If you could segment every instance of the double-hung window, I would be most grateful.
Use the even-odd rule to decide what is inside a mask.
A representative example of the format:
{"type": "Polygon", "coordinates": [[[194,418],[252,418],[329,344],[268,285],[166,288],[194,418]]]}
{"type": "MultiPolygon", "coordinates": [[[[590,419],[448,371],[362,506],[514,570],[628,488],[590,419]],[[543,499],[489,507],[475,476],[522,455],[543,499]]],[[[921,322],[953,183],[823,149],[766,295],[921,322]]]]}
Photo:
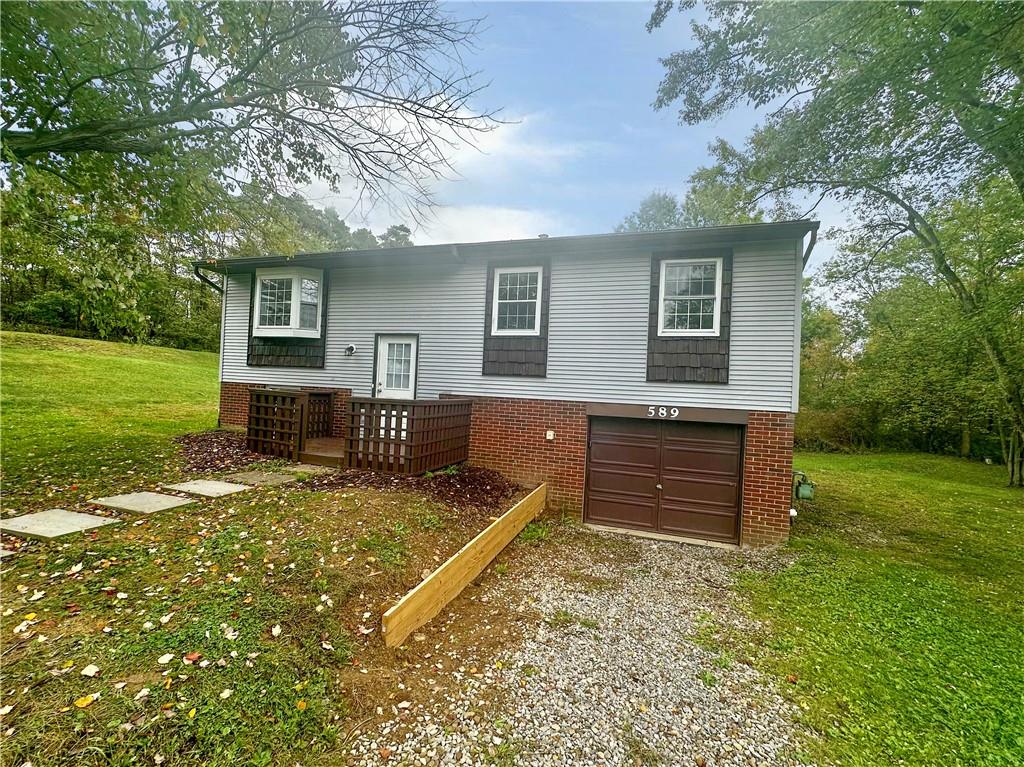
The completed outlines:
{"type": "Polygon", "coordinates": [[[540,335],[541,304],[543,292],[543,267],[532,267],[494,268],[494,280],[492,288],[492,303],[491,334],[506,336],[533,336],[540,335]]]}
{"type": "Polygon", "coordinates": [[[320,337],[323,301],[323,273],[319,270],[295,268],[257,270],[255,277],[255,293],[253,325],[253,336],[320,337]]]}
{"type": "Polygon", "coordinates": [[[663,336],[719,336],[722,290],[722,258],[710,258],[706,259],[662,260],[660,270],[658,335],[663,336]]]}

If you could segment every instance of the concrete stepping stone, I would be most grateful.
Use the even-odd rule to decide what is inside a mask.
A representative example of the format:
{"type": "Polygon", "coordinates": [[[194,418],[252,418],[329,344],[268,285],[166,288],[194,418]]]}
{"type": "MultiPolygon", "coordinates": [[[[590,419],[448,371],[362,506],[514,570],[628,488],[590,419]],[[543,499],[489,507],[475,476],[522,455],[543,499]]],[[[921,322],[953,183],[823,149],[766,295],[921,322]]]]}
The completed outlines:
{"type": "Polygon", "coordinates": [[[50,540],[104,526],[119,523],[118,519],[83,513],[73,512],[58,508],[0,520],[0,530],[18,537],[50,540]]]}
{"type": "Polygon", "coordinates": [[[336,472],[338,469],[333,467],[304,463],[297,463],[280,467],[282,471],[286,472],[307,474],[313,476],[336,472]]]}
{"type": "Polygon", "coordinates": [[[117,510],[136,513],[147,514],[174,508],[194,503],[193,500],[155,492],[144,491],[94,499],[89,502],[117,510]]]}
{"type": "Polygon", "coordinates": [[[249,485],[264,486],[276,486],[296,481],[296,477],[292,474],[272,472],[252,471],[244,471],[225,476],[225,479],[249,485]]]}
{"type": "Polygon", "coordinates": [[[168,489],[207,497],[216,498],[252,489],[251,485],[216,480],[200,479],[164,486],[168,489]]]}

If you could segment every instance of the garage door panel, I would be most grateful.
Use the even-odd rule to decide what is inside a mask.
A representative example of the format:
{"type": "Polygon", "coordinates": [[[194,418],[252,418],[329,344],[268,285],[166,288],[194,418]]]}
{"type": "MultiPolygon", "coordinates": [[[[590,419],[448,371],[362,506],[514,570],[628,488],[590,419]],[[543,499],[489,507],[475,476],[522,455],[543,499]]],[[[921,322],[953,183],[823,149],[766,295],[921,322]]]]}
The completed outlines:
{"type": "Polygon", "coordinates": [[[591,523],[651,530],[656,530],[657,510],[656,499],[624,496],[610,496],[592,492],[588,498],[587,511],[587,520],[591,523]]]}
{"type": "Polygon", "coordinates": [[[734,509],[714,510],[692,506],[679,507],[663,502],[659,514],[659,531],[690,537],[727,541],[735,541],[738,537],[738,518],[734,509]]]}
{"type": "Polygon", "coordinates": [[[718,506],[728,509],[731,513],[735,513],[738,497],[738,483],[727,478],[693,477],[672,477],[662,476],[662,502],[679,505],[718,506]]]}
{"type": "Polygon", "coordinates": [[[702,474],[710,479],[717,477],[736,477],[739,472],[739,456],[736,451],[712,450],[703,449],[690,445],[666,445],[662,448],[662,469],[666,471],[678,471],[697,476],[702,474]]]}
{"type": "Polygon", "coordinates": [[[613,441],[604,439],[591,441],[591,463],[595,465],[646,467],[657,467],[659,452],[657,443],[643,444],[625,440],[613,441]]]}
{"type": "Polygon", "coordinates": [[[591,464],[588,484],[591,491],[609,493],[615,495],[641,496],[653,500],[656,496],[657,474],[652,470],[618,465],[614,466],[595,464],[591,464]]]}

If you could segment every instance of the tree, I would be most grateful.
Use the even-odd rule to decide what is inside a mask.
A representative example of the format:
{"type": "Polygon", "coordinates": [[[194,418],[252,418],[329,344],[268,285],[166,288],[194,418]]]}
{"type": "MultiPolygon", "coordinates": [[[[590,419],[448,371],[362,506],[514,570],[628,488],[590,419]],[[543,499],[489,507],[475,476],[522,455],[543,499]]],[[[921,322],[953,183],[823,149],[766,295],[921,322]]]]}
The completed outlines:
{"type": "MultiPolygon", "coordinates": [[[[1005,170],[1024,196],[1024,115],[1019,107],[1024,94],[1024,8],[1020,4],[916,2],[875,3],[708,2],[708,20],[692,22],[696,49],[677,52],[664,59],[665,73],[655,104],[660,109],[681,101],[680,120],[690,125],[722,116],[737,105],[748,102],[757,107],[773,107],[787,135],[806,139],[813,154],[818,145],[830,146],[834,160],[872,160],[863,169],[861,181],[879,177],[876,165],[901,170],[882,178],[910,174],[942,183],[1005,170]]],[[[647,28],[659,27],[676,3],[671,0],[659,0],[647,28]]],[[[695,1],[678,2],[681,11],[693,8],[695,1]]]]}
{"type": "MultiPolygon", "coordinates": [[[[717,146],[718,161],[738,183],[751,184],[758,198],[784,199],[798,190],[851,203],[862,222],[857,236],[872,243],[872,257],[912,237],[936,280],[955,299],[960,315],[969,323],[1005,396],[1016,445],[1024,441],[1024,381],[1016,361],[1017,351],[1004,326],[992,322],[994,285],[1011,277],[1017,258],[990,251],[980,262],[961,258],[970,250],[961,230],[942,218],[962,200],[975,209],[987,183],[1003,180],[1015,197],[998,203],[1020,223],[1024,185],[1024,112],[1019,106],[1024,93],[1024,8],[1010,4],[958,4],[909,2],[888,4],[828,3],[712,3],[706,21],[693,22],[696,50],[677,52],[663,61],[667,70],[655,103],[660,109],[681,101],[680,120],[692,123],[722,115],[743,100],[775,110],[751,136],[744,151],[717,146]]],[[[674,3],[660,0],[648,28],[661,24],[674,3]]]]}
{"type": "MultiPolygon", "coordinates": [[[[825,281],[847,296],[851,315],[868,327],[879,327],[892,333],[894,316],[901,315],[906,329],[898,337],[911,339],[902,345],[880,344],[891,368],[904,362],[924,370],[940,367],[950,374],[941,388],[956,392],[984,363],[990,387],[1001,392],[999,398],[986,394],[986,417],[994,417],[1002,433],[1003,450],[1011,484],[1024,485],[1024,444],[1019,428],[1019,398],[1024,379],[1024,206],[1008,177],[998,177],[979,186],[966,197],[938,207],[931,214],[936,239],[942,244],[948,275],[937,267],[932,249],[911,233],[899,237],[882,250],[868,231],[853,232],[844,240],[839,257],[826,268],[825,281]],[[897,299],[886,299],[900,286],[915,285],[913,294],[904,288],[897,299]],[[992,366],[993,349],[1000,355],[1000,366],[992,366]],[[945,360],[941,365],[928,363],[929,354],[932,360],[945,360]],[[960,290],[949,286],[954,279],[960,290]]],[[[892,387],[892,392],[911,392],[913,387],[902,384],[892,387]]],[[[971,410],[962,399],[957,412],[971,410]]],[[[877,349],[880,332],[873,333],[877,349]]],[[[974,391],[986,388],[975,382],[974,391]]],[[[934,380],[926,388],[940,385],[934,380]]]]}
{"type": "Polygon", "coordinates": [[[0,136],[5,161],[45,169],[86,190],[101,190],[107,179],[134,180],[151,204],[164,203],[166,193],[204,196],[211,180],[235,192],[243,183],[271,190],[320,178],[335,188],[353,178],[371,196],[402,194],[416,204],[428,199],[424,181],[444,171],[451,143],[491,123],[468,106],[477,89],[461,64],[460,49],[474,34],[476,23],[453,19],[432,0],[324,0],[320,2],[185,3],[107,2],[6,2],[2,8],[3,99],[0,136]]]}
{"type": "MultiPolygon", "coordinates": [[[[0,193],[3,235],[0,239],[0,275],[4,300],[0,308],[5,324],[45,331],[55,330],[198,349],[217,349],[221,299],[193,275],[191,261],[198,257],[277,254],[290,255],[300,251],[340,250],[378,246],[378,238],[368,230],[351,231],[335,210],[320,211],[296,196],[264,198],[262,191],[245,188],[223,206],[205,210],[201,219],[184,228],[170,228],[129,190],[108,189],[103,195],[84,193],[55,176],[29,167],[20,169],[11,190],[0,193]]],[[[397,224],[380,237],[382,243],[408,243],[409,228],[397,224]]]]}
{"type": "Polygon", "coordinates": [[[680,204],[677,198],[672,193],[656,191],[644,198],[636,211],[630,214],[615,228],[616,232],[655,231],[682,227],[680,204]]]}
{"type": "MultiPolygon", "coordinates": [[[[762,222],[768,214],[754,198],[755,194],[740,179],[728,173],[724,164],[698,168],[689,178],[687,190],[681,203],[673,193],[654,191],[642,201],[638,210],[628,215],[616,228],[616,232],[647,231],[680,228],[704,227],[762,222]]],[[[779,206],[773,214],[777,218],[796,217],[788,206],[779,206]]]]}

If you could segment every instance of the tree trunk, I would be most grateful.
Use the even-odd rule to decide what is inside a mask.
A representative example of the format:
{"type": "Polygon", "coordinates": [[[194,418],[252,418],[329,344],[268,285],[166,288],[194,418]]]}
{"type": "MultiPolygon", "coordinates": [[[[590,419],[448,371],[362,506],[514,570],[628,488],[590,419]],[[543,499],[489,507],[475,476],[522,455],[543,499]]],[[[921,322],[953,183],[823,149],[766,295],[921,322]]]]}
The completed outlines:
{"type": "Polygon", "coordinates": [[[971,433],[969,423],[965,422],[961,424],[960,457],[965,458],[970,457],[971,441],[971,433]]]}

